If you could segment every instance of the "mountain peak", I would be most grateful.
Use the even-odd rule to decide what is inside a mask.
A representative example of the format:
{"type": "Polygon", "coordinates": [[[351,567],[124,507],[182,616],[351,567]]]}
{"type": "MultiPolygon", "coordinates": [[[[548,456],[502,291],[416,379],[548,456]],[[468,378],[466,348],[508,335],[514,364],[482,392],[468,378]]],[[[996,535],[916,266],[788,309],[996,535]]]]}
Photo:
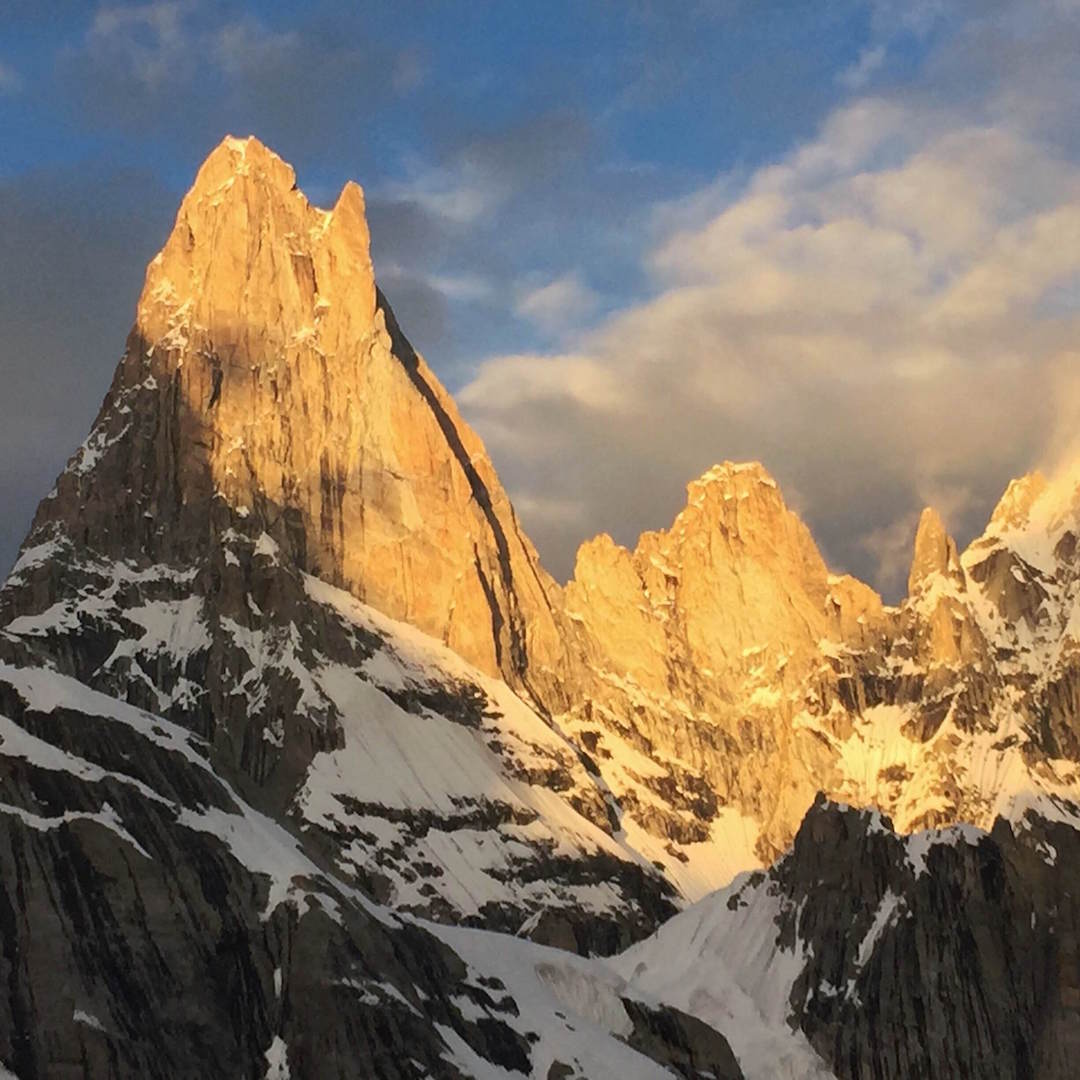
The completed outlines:
{"type": "Polygon", "coordinates": [[[296,190],[296,177],[292,166],[254,136],[239,138],[229,135],[224,138],[208,155],[198,170],[191,188],[184,200],[185,205],[194,205],[221,197],[239,177],[250,177],[262,186],[271,188],[284,195],[296,190]]]}
{"type": "Polygon", "coordinates": [[[254,337],[278,349],[286,349],[292,336],[303,333],[313,335],[327,354],[346,348],[374,329],[375,285],[362,190],[355,183],[347,183],[332,213],[314,207],[296,186],[294,169],[253,136],[240,140],[229,135],[205,160],[181,205],[173,229],[161,253],[150,264],[138,311],[137,328],[150,344],[177,332],[180,325],[207,331],[217,351],[254,337]]]}
{"type": "Polygon", "coordinates": [[[939,574],[962,582],[963,576],[956,544],[947,531],[943,520],[935,509],[927,507],[921,513],[915,540],[912,565],[909,573],[908,586],[909,595],[914,595],[929,581],[939,574]]]}
{"type": "Polygon", "coordinates": [[[718,485],[724,488],[746,490],[758,485],[775,489],[779,487],[767,469],[759,461],[737,462],[726,460],[712,466],[687,486],[692,495],[694,491],[710,485],[718,485]]]}
{"type": "Polygon", "coordinates": [[[293,168],[258,140],[227,137],[202,164],[161,253],[150,263],[127,351],[94,428],[37,516],[39,524],[62,521],[110,557],[199,558],[214,541],[214,524],[239,513],[246,527],[262,528],[296,566],[345,589],[380,610],[442,639],[484,670],[514,678],[524,670],[525,633],[521,608],[542,611],[531,640],[542,643],[549,616],[534,552],[523,538],[483,446],[423,360],[410,346],[376,287],[363,192],[355,182],[346,183],[332,211],[316,209],[296,186],[293,168]]]}
{"type": "Polygon", "coordinates": [[[1000,531],[1024,527],[1027,523],[1032,508],[1048,487],[1047,477],[1040,471],[1036,470],[1019,478],[1011,480],[993,512],[989,524],[1000,531]]]}

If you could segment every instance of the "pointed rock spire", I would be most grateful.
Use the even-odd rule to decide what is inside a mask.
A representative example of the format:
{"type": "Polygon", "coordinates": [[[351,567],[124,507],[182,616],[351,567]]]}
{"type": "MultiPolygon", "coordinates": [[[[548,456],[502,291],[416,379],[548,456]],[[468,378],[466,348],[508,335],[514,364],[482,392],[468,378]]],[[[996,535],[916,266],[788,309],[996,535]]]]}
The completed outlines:
{"type": "Polygon", "coordinates": [[[915,595],[933,576],[942,575],[960,585],[964,579],[956,544],[945,528],[944,522],[936,510],[927,506],[921,514],[916,535],[912,565],[909,573],[908,588],[909,595],[915,595]]]}
{"type": "Polygon", "coordinates": [[[308,332],[325,349],[346,348],[374,329],[375,284],[362,190],[354,183],[347,184],[332,212],[313,207],[296,187],[293,168],[253,137],[241,140],[228,137],[211,152],[181,204],[175,225],[160,255],[149,265],[135,327],[150,344],[181,328],[205,332],[216,351],[286,349],[294,336],[308,332]]]}
{"type": "Polygon", "coordinates": [[[181,205],[172,234],[149,268],[129,345],[93,431],[58,483],[57,494],[39,509],[37,525],[62,521],[86,543],[113,558],[198,559],[238,514],[247,528],[262,528],[296,565],[441,639],[482,669],[519,681],[533,655],[555,649],[555,630],[545,591],[549,586],[480,442],[422,358],[411,348],[375,284],[362,189],[347,182],[332,211],[317,209],[296,187],[293,169],[256,139],[229,138],[210,154],[181,205]]]}

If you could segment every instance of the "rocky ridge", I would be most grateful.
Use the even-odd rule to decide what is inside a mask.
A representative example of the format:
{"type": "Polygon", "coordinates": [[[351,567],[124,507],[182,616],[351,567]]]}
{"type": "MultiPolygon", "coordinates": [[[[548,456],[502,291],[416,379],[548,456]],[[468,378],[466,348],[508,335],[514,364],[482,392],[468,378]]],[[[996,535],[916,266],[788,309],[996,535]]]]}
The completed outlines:
{"type": "MultiPolygon", "coordinates": [[[[877,807],[905,832],[965,822],[988,830],[999,816],[1015,818],[1042,802],[1076,807],[1080,797],[1076,688],[1078,483],[1068,472],[1051,484],[1036,477],[1012,485],[985,531],[961,555],[933,510],[923,514],[915,541],[910,596],[892,608],[861,582],[829,572],[801,522],[788,510],[774,481],[760,466],[727,464],[712,469],[690,487],[688,504],[669,531],[644,534],[632,553],[602,537],[583,546],[565,600],[580,693],[558,724],[589,748],[608,786],[636,826],[665,842],[650,851],[690,895],[724,884],[735,871],[770,862],[787,849],[818,790],[852,805],[877,807]]],[[[649,849],[648,839],[633,833],[639,848],[649,849]]]]}

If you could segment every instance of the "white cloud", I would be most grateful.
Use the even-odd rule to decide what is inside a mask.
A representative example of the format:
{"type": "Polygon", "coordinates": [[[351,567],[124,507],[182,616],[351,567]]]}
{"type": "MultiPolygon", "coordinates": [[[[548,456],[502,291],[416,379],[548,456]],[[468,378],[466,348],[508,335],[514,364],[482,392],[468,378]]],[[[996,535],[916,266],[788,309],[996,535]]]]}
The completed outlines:
{"type": "MultiPolygon", "coordinates": [[[[961,534],[973,532],[1007,479],[1052,453],[1058,430],[1076,426],[1061,410],[1080,400],[1080,368],[1072,351],[1080,340],[1080,310],[1044,301],[1080,275],[1080,168],[1021,130],[869,98],[834,113],[816,139],[756,173],[726,203],[704,193],[667,218],[676,225],[649,257],[660,291],[581,338],[572,354],[494,358],[481,366],[460,398],[514,488],[530,492],[525,524],[549,538],[545,554],[558,574],[568,571],[574,543],[603,528],[632,542],[638,530],[668,523],[681,484],[721,458],[761,458],[803,509],[833,563],[868,573],[892,595],[906,578],[907,553],[920,505],[934,500],[961,534]],[[542,499],[558,497],[585,507],[580,519],[558,521],[545,513],[542,499]]],[[[541,314],[557,311],[567,285],[555,282],[529,299],[541,314]]]]}
{"type": "Polygon", "coordinates": [[[586,356],[541,356],[518,355],[489,360],[482,365],[479,375],[457,394],[459,402],[467,406],[513,408],[541,400],[550,402],[571,401],[588,409],[616,415],[625,409],[631,400],[627,395],[627,388],[610,365],[586,356]]]}

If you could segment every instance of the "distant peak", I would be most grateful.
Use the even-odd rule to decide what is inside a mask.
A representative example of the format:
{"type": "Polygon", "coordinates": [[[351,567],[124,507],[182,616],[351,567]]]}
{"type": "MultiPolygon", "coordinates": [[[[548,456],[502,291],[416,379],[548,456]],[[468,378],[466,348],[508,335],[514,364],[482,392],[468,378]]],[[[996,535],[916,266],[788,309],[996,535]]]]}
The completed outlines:
{"type": "Polygon", "coordinates": [[[935,508],[928,506],[921,511],[916,534],[916,545],[921,540],[931,540],[936,542],[941,538],[947,536],[945,524],[940,514],[935,508]]]}
{"type": "Polygon", "coordinates": [[[763,486],[775,489],[779,488],[776,481],[760,462],[754,461],[738,463],[726,460],[712,466],[687,486],[691,499],[704,488],[718,486],[727,489],[748,489],[755,486],[763,486]]]}
{"type": "Polygon", "coordinates": [[[938,575],[963,581],[963,576],[956,544],[949,534],[939,513],[930,506],[922,510],[916,534],[913,557],[908,583],[908,595],[913,595],[929,580],[938,575]]]}
{"type": "Polygon", "coordinates": [[[197,201],[218,192],[238,176],[253,175],[283,192],[289,192],[296,187],[295,172],[289,164],[254,136],[239,138],[228,134],[209,154],[198,171],[188,199],[197,201]]]}
{"type": "Polygon", "coordinates": [[[1005,530],[1023,528],[1028,522],[1032,508],[1048,488],[1048,480],[1041,471],[1036,470],[1010,482],[992,514],[990,524],[998,530],[1005,530]]]}

